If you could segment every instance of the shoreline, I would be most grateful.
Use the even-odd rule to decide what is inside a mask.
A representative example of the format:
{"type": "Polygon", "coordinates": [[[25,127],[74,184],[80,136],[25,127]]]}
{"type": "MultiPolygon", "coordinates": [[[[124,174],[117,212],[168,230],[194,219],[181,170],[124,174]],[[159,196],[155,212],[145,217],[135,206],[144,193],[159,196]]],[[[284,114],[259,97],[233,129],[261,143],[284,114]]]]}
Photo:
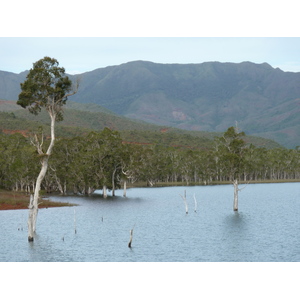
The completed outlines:
{"type": "MultiPolygon", "coordinates": [[[[28,209],[29,199],[29,195],[24,192],[17,192],[4,190],[0,189],[0,211],[5,210],[11,210],[28,209]]],[[[182,182],[178,183],[170,182],[162,182],[154,184],[152,187],[192,186],[202,186],[225,185],[230,185],[233,183],[229,181],[220,181],[216,182],[210,182],[209,184],[199,183],[192,183],[187,184],[182,182]]],[[[61,202],[55,202],[50,200],[46,198],[43,198],[39,206],[39,209],[55,207],[59,207],[76,206],[76,204],[61,202]]],[[[261,180],[245,182],[246,181],[240,181],[239,184],[253,184],[276,183],[293,183],[300,182],[300,179],[288,180],[261,180]]],[[[134,188],[142,188],[151,187],[145,182],[140,182],[133,184],[127,184],[127,189],[134,188]]]]}
{"type": "MultiPolygon", "coordinates": [[[[29,199],[29,195],[28,195],[24,192],[18,192],[3,190],[0,189],[0,211],[3,210],[11,210],[28,209],[29,199]]],[[[57,202],[52,201],[46,198],[42,198],[42,200],[40,204],[39,205],[39,209],[55,207],[59,207],[74,206],[74,204],[67,203],[57,202]]]]}

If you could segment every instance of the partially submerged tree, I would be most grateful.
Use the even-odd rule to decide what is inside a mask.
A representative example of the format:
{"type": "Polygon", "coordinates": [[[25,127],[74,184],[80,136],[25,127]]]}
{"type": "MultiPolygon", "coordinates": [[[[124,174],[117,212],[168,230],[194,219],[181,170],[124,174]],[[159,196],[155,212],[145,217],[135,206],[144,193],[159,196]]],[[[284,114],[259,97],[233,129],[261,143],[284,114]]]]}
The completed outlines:
{"type": "Polygon", "coordinates": [[[234,197],[233,210],[238,212],[238,193],[240,190],[238,187],[238,183],[239,177],[243,168],[244,160],[244,151],[246,143],[243,139],[245,132],[239,132],[237,126],[235,127],[229,127],[222,137],[217,139],[219,146],[219,150],[221,153],[220,165],[222,170],[229,175],[229,179],[233,182],[234,188],[234,197]]]}
{"type": "Polygon", "coordinates": [[[49,115],[51,120],[51,139],[46,151],[43,148],[43,136],[40,140],[36,134],[35,136],[34,143],[41,161],[41,169],[36,181],[34,193],[30,198],[29,208],[28,231],[28,241],[33,241],[36,228],[36,223],[41,185],[47,171],[49,158],[52,152],[55,140],[55,122],[63,120],[63,114],[62,107],[66,102],[68,97],[75,94],[78,88],[78,81],[74,89],[71,81],[65,74],[65,69],[61,67],[56,59],[48,57],[45,57],[34,63],[27,76],[25,81],[21,85],[21,91],[17,104],[29,110],[32,114],[38,114],[42,108],[45,108],[49,115]]]}

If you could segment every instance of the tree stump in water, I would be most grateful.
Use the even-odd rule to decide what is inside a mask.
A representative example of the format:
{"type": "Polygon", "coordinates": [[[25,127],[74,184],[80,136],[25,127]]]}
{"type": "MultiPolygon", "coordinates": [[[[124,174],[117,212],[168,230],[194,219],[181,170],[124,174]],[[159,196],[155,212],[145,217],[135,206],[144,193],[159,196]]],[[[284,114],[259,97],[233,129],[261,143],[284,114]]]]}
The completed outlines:
{"type": "Polygon", "coordinates": [[[234,187],[234,198],[233,209],[234,211],[238,211],[238,191],[239,193],[238,185],[238,181],[236,178],[233,183],[234,187]]]}

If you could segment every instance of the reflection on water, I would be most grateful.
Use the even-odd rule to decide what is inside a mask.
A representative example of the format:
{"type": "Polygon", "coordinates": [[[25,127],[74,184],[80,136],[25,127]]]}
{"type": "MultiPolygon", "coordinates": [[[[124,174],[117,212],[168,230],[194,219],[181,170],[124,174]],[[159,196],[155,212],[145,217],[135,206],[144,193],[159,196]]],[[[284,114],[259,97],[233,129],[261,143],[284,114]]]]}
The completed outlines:
{"type": "Polygon", "coordinates": [[[235,226],[239,227],[244,225],[242,224],[245,224],[245,218],[243,214],[237,211],[236,211],[231,214],[226,216],[225,219],[225,224],[226,224],[230,227],[235,226]]]}
{"type": "Polygon", "coordinates": [[[240,212],[233,212],[227,215],[224,219],[224,226],[222,232],[222,247],[224,255],[223,261],[239,261],[241,254],[245,257],[244,261],[248,261],[251,260],[251,253],[248,252],[251,248],[249,244],[251,241],[247,224],[248,221],[246,216],[240,212]]]}
{"type": "Polygon", "coordinates": [[[52,197],[56,200],[75,203],[80,206],[45,209],[41,209],[38,216],[37,233],[34,243],[27,243],[27,210],[7,211],[0,211],[0,232],[2,239],[0,246],[0,261],[171,261],[300,261],[300,223],[298,215],[300,207],[300,183],[288,183],[284,184],[265,184],[249,185],[240,193],[239,212],[232,212],[233,186],[174,187],[162,188],[144,188],[128,189],[127,198],[122,198],[122,190],[114,198],[102,199],[100,195],[89,197],[52,197]],[[189,213],[185,214],[185,205],[180,195],[186,190],[189,213]],[[128,248],[130,232],[134,225],[132,248],[128,248]],[[197,196],[197,213],[193,212],[194,204],[193,193],[197,196]]]}

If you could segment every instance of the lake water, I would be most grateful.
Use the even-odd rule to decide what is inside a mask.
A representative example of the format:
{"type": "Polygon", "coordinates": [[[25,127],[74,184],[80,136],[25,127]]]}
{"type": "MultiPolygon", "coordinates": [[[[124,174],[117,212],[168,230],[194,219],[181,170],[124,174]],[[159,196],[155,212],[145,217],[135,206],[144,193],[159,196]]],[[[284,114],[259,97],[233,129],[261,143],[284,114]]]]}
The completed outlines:
{"type": "Polygon", "coordinates": [[[300,183],[282,183],[280,184],[249,184],[239,194],[239,212],[233,212],[233,185],[182,187],[146,188],[132,188],[127,191],[127,198],[122,197],[122,190],[117,191],[116,197],[104,199],[99,195],[88,197],[51,197],[51,199],[79,204],[75,207],[39,209],[37,225],[37,234],[33,243],[27,242],[27,210],[0,211],[0,261],[5,262],[35,261],[84,262],[246,262],[300,262],[300,183]],[[186,214],[184,202],[180,195],[184,194],[185,189],[190,213],[186,214]],[[130,232],[133,227],[132,248],[128,248],[130,232]],[[194,212],[194,193],[197,200],[197,212],[194,212]]]}

